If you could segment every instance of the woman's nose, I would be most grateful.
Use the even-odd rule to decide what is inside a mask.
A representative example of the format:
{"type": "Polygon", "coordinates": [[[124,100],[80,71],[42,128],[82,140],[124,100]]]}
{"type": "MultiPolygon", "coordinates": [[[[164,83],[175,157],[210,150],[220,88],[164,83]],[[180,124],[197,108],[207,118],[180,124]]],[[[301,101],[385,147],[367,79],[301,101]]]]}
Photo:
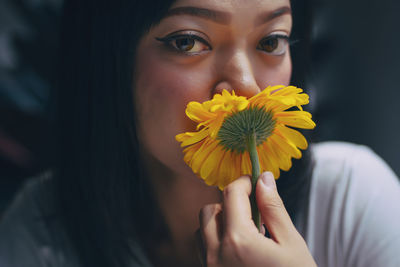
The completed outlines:
{"type": "Polygon", "coordinates": [[[245,51],[237,51],[227,58],[228,59],[218,61],[221,63],[217,66],[217,70],[219,78],[217,83],[214,88],[214,93],[221,93],[223,89],[230,91],[234,90],[237,95],[249,97],[253,96],[261,91],[259,86],[258,86],[256,77],[253,68],[252,63],[245,51]]]}

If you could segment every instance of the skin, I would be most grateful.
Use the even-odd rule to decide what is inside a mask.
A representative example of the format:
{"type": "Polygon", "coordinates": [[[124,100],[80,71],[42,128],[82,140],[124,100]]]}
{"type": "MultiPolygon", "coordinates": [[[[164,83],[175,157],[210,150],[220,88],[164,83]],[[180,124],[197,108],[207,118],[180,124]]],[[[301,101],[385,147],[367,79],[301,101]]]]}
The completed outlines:
{"type": "Polygon", "coordinates": [[[263,220],[272,235],[271,240],[258,233],[252,220],[248,198],[251,189],[249,177],[242,177],[231,184],[221,193],[217,188],[206,186],[183,161],[182,150],[174,138],[176,134],[195,130],[195,126],[184,113],[188,101],[206,101],[224,89],[235,90],[236,94],[251,97],[269,85],[281,84],[288,85],[292,68],[287,39],[277,37],[278,47],[271,50],[259,45],[265,37],[278,34],[289,37],[292,25],[289,0],[240,1],[202,0],[182,0],[175,3],[170,10],[170,14],[148,32],[141,40],[137,49],[135,80],[135,98],[138,136],[149,179],[164,222],[169,232],[168,239],[156,242],[149,253],[155,265],[218,266],[251,266],[259,264],[263,266],[313,266],[314,262],[303,240],[294,227],[276,191],[257,186],[257,197],[263,220]],[[210,12],[184,13],[182,7],[192,7],[218,11],[210,17],[210,12]],[[164,39],[178,34],[190,34],[202,38],[199,42],[191,36],[179,39],[164,39]],[[200,239],[196,240],[195,232],[199,229],[200,239]],[[161,42],[155,38],[164,38],[161,42]],[[185,46],[185,42],[194,46],[185,46]]]}

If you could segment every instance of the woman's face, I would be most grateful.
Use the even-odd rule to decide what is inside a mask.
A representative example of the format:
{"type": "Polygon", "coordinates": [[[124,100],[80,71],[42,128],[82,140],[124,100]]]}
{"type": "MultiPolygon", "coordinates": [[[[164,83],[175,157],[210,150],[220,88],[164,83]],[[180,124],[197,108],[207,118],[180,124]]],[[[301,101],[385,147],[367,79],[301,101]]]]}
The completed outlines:
{"type": "Polygon", "coordinates": [[[183,161],[183,153],[174,135],[182,132],[195,130],[195,125],[185,116],[185,108],[189,101],[203,101],[211,99],[214,94],[220,92],[224,89],[233,90],[239,95],[250,96],[256,94],[269,85],[283,84],[288,85],[291,74],[291,62],[287,38],[290,34],[292,23],[289,0],[183,0],[175,2],[164,19],[150,30],[140,41],[137,52],[134,90],[138,122],[137,127],[139,139],[147,154],[177,175],[182,176],[192,174],[183,161]]]}

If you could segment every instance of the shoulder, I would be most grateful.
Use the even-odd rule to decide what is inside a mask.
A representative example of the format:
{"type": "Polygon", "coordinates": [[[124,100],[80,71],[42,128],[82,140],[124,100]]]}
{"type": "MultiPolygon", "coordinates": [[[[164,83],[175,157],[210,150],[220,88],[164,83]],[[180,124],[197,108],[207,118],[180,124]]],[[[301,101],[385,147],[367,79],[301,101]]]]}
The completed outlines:
{"type": "Polygon", "coordinates": [[[65,233],[63,231],[55,210],[53,194],[51,183],[51,173],[34,178],[28,180],[17,195],[12,203],[6,211],[0,222],[0,266],[8,267],[9,266],[65,266],[65,249],[62,247],[67,245],[65,233]]]}
{"type": "Polygon", "coordinates": [[[361,167],[368,167],[370,163],[374,165],[369,167],[376,167],[380,168],[389,169],[388,168],[385,162],[367,146],[344,142],[338,142],[333,141],[329,142],[324,142],[310,145],[314,159],[317,166],[329,167],[341,167],[340,171],[341,170],[348,170],[348,168],[361,167]]]}
{"type": "Polygon", "coordinates": [[[328,142],[312,145],[311,150],[315,162],[310,191],[310,197],[306,239],[317,260],[321,266],[396,266],[400,261],[395,248],[400,246],[400,207],[395,204],[400,202],[400,186],[398,178],[386,163],[369,148],[365,146],[341,142],[328,142]]]}
{"type": "Polygon", "coordinates": [[[314,162],[313,180],[313,184],[318,187],[313,189],[326,190],[338,190],[342,187],[356,191],[362,194],[368,194],[368,197],[382,193],[384,190],[386,194],[391,192],[398,193],[399,187],[399,181],[395,174],[386,163],[376,154],[372,150],[366,146],[343,142],[323,142],[325,143],[313,144],[311,148],[314,162]]]}

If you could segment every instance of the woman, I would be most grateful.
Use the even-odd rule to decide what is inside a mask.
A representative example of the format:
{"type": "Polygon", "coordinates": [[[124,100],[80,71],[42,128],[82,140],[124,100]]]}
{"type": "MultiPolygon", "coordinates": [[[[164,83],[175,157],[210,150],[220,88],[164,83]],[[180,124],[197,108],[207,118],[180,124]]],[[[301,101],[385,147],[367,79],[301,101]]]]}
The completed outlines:
{"type": "Polygon", "coordinates": [[[399,183],[388,167],[368,149],[348,144],[318,144],[287,174],[278,179],[278,190],[270,173],[262,174],[256,188],[257,200],[269,237],[262,236],[251,221],[249,204],[250,182],[247,176],[239,177],[221,193],[217,188],[207,186],[191,172],[182,159],[182,153],[174,137],[177,133],[193,129],[193,125],[183,114],[188,100],[205,101],[223,89],[232,90],[241,95],[252,96],[270,84],[289,84],[293,72],[288,42],[292,29],[292,8],[288,0],[260,1],[225,1],[207,0],[157,1],[140,3],[120,0],[114,1],[66,1],[63,40],[64,47],[59,95],[59,126],[60,148],[54,173],[30,183],[10,208],[0,228],[0,266],[200,266],[316,266],[396,266],[399,262],[396,250],[400,245],[398,225],[400,216],[399,208],[394,206],[391,215],[381,209],[391,201],[399,201],[399,183]],[[372,184],[377,174],[381,182],[372,184]],[[277,191],[283,196],[287,212],[277,191]]]}

